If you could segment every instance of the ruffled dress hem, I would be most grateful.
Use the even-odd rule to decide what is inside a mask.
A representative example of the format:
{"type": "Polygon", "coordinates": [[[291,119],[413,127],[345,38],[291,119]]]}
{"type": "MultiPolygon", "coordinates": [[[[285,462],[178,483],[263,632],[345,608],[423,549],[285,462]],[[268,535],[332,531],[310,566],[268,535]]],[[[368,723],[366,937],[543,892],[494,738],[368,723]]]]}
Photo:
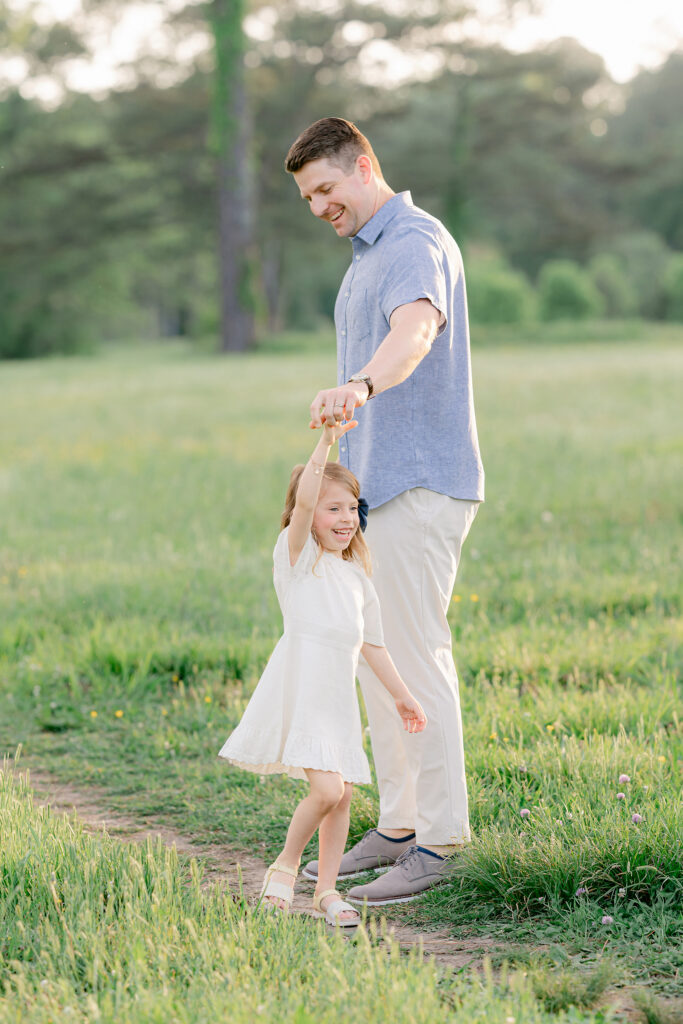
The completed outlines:
{"type": "Polygon", "coordinates": [[[306,780],[305,768],[339,773],[345,782],[357,784],[369,784],[371,780],[369,765],[364,752],[354,747],[345,748],[322,740],[318,737],[289,733],[283,751],[278,750],[278,742],[268,744],[267,737],[261,734],[231,736],[217,755],[237,767],[259,774],[286,774],[293,779],[306,780]]]}

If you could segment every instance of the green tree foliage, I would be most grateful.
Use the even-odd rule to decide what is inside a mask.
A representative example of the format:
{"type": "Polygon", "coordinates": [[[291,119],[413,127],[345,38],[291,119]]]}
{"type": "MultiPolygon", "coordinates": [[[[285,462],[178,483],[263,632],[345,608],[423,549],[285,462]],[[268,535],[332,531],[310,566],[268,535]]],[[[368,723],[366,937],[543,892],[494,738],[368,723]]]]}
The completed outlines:
{"type": "MultiPolygon", "coordinates": [[[[315,326],[331,314],[338,284],[349,259],[349,245],[309,214],[283,167],[284,154],[300,130],[318,117],[337,113],[351,118],[370,136],[391,187],[411,190],[415,201],[446,222],[465,252],[473,317],[511,319],[529,316],[529,289],[511,268],[534,280],[545,262],[560,259],[586,265],[593,285],[574,289],[593,310],[603,302],[607,316],[669,317],[673,301],[668,269],[674,250],[683,248],[678,225],[683,201],[679,88],[682,60],[674,55],[658,73],[644,73],[624,88],[611,82],[600,59],[568,39],[527,54],[464,43],[456,28],[470,8],[456,0],[444,0],[416,11],[351,0],[315,5],[292,0],[267,7],[264,31],[241,36],[243,5],[220,3],[186,7],[173,15],[173,29],[179,37],[213,19],[218,75],[212,76],[210,53],[169,85],[162,59],[146,57],[131,68],[131,85],[100,100],[68,94],[53,111],[5,86],[0,112],[0,352],[17,355],[75,348],[96,337],[133,333],[216,333],[227,318],[236,349],[238,315],[221,310],[219,298],[270,328],[315,326]],[[396,53],[427,53],[432,68],[401,85],[387,88],[372,61],[380,56],[392,72],[396,53]],[[501,252],[500,267],[478,267],[475,254],[483,242],[501,252]],[[222,266],[216,242],[219,208],[224,213],[222,266]],[[227,211],[221,197],[237,197],[227,211]]],[[[86,47],[75,28],[33,24],[30,11],[7,13],[0,2],[0,42],[10,55],[25,51],[33,74],[61,73],[63,60],[86,47]]],[[[107,0],[90,0],[88,8],[114,10],[107,0]]]]}
{"type": "Polygon", "coordinates": [[[586,96],[608,81],[602,61],[571,41],[564,40],[545,50],[515,55],[500,48],[455,48],[443,73],[423,86],[402,90],[396,97],[404,104],[389,121],[381,116],[371,126],[388,171],[405,188],[410,183],[417,199],[442,218],[460,242],[485,237],[496,241],[514,265],[533,275],[548,257],[586,258],[594,241],[608,230],[608,213],[601,205],[599,163],[589,126],[597,111],[586,106],[586,96]]]}
{"type": "Polygon", "coordinates": [[[616,209],[626,221],[639,224],[660,236],[669,247],[679,251],[683,249],[683,105],[683,50],[675,53],[656,71],[643,71],[625,88],[626,100],[623,112],[608,119],[613,183],[619,186],[616,196],[616,209]]]}
{"type": "Polygon", "coordinates": [[[587,273],[577,264],[569,260],[553,260],[546,263],[541,270],[538,281],[539,309],[541,319],[546,321],[561,320],[580,320],[600,315],[603,310],[603,300],[587,273]]]}
{"type": "Polygon", "coordinates": [[[213,244],[214,231],[210,208],[214,193],[211,164],[205,152],[207,92],[193,79],[169,91],[143,85],[100,102],[84,96],[70,96],[53,112],[25,100],[16,92],[8,94],[0,108],[0,148],[4,154],[0,195],[0,275],[4,300],[0,332],[0,349],[4,355],[32,355],[81,347],[98,337],[143,330],[171,334],[189,330],[202,276],[207,278],[204,255],[213,244]]]}

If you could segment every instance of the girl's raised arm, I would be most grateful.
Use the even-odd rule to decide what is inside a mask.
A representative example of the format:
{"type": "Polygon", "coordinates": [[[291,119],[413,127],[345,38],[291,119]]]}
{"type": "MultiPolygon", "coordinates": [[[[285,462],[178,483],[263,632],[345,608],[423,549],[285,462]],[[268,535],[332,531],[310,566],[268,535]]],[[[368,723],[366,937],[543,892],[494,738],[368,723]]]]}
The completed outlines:
{"type": "Polygon", "coordinates": [[[290,565],[295,565],[310,533],[316,506],[319,498],[325,466],[332,446],[337,439],[357,425],[357,421],[353,420],[343,424],[326,422],[322,429],[322,435],[302,472],[297,489],[295,503],[289,526],[288,538],[290,565]]]}

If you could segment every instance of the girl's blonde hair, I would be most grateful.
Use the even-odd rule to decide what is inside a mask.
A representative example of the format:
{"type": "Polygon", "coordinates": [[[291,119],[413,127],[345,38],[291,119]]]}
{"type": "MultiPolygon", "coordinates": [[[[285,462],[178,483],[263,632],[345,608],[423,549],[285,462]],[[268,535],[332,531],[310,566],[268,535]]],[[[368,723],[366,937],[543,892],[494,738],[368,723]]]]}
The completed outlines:
{"type": "MultiPolygon", "coordinates": [[[[371,561],[369,549],[359,526],[347,548],[342,551],[342,559],[359,563],[367,575],[371,575],[371,561]]],[[[345,467],[337,463],[326,463],[323,475],[323,487],[326,480],[339,483],[348,489],[357,501],[360,496],[360,485],[356,477],[345,467]]],[[[287,491],[284,508],[281,518],[281,530],[286,528],[290,523],[296,500],[296,496],[301,475],[304,469],[304,465],[296,465],[292,471],[287,491]]],[[[318,541],[319,557],[323,553],[318,541]]]]}

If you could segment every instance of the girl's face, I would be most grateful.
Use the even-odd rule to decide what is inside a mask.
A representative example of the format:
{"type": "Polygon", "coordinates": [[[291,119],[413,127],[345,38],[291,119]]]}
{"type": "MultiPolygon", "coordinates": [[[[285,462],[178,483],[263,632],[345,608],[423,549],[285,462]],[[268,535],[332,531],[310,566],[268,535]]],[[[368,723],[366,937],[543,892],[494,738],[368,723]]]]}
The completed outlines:
{"type": "Polygon", "coordinates": [[[347,487],[335,481],[325,481],[315,511],[312,525],[314,533],[323,549],[340,557],[351,541],[359,526],[358,501],[347,487]]]}

